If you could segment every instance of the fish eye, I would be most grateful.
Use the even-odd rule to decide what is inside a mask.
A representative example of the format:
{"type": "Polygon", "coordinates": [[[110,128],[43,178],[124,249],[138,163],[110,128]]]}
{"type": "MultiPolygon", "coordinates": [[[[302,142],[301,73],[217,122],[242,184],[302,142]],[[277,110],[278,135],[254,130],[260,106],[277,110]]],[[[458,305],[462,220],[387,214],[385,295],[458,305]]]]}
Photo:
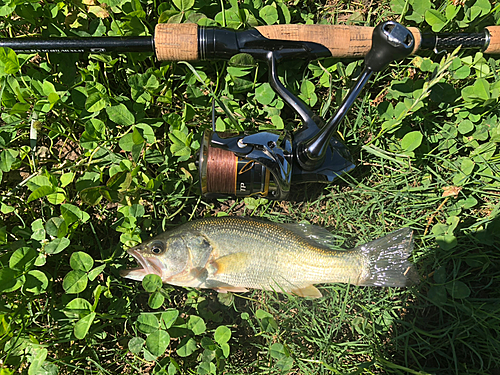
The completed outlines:
{"type": "Polygon", "coordinates": [[[161,243],[154,243],[151,247],[150,251],[154,254],[157,255],[158,255],[164,252],[164,245],[161,243]]]}

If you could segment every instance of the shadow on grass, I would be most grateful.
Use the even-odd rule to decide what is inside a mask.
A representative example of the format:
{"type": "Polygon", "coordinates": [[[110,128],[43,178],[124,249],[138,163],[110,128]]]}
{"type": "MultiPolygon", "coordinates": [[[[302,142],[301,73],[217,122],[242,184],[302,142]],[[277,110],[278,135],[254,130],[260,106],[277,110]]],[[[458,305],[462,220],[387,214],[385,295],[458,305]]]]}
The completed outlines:
{"type": "Polygon", "coordinates": [[[399,319],[394,326],[395,330],[391,341],[398,363],[403,363],[407,367],[432,373],[463,374],[500,374],[500,292],[497,281],[500,277],[500,217],[489,221],[485,220],[472,231],[463,232],[450,242],[441,242],[439,247],[429,249],[425,263],[422,267],[423,279],[416,291],[414,301],[409,301],[406,314],[399,319]]]}

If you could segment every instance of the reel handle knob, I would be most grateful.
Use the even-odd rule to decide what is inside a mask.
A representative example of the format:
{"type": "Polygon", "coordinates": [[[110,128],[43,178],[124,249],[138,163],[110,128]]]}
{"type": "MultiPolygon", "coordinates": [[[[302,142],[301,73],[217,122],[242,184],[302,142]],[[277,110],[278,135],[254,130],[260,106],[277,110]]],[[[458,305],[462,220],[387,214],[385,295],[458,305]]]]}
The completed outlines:
{"type": "Polygon", "coordinates": [[[384,69],[393,61],[402,59],[412,53],[414,48],[415,40],[412,33],[405,27],[394,21],[387,21],[380,24],[374,29],[372,39],[372,46],[365,58],[365,66],[376,73],[384,69]]]}

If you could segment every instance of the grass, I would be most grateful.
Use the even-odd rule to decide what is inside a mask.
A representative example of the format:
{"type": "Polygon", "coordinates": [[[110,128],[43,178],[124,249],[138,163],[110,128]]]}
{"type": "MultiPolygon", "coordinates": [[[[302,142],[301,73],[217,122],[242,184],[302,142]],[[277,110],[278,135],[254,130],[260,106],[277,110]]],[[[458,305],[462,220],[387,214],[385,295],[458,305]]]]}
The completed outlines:
{"type": "MultiPolygon", "coordinates": [[[[0,144],[0,373],[109,374],[120,373],[197,374],[500,374],[499,212],[500,208],[500,125],[498,76],[500,59],[474,51],[456,51],[454,55],[423,54],[394,64],[373,78],[339,129],[339,135],[349,147],[358,168],[329,185],[304,188],[305,198],[282,203],[252,198],[209,201],[199,197],[194,159],[203,129],[211,127],[211,89],[234,113],[240,127],[251,131],[275,126],[268,119],[279,114],[289,131],[301,126],[277,97],[261,99],[268,76],[264,66],[235,66],[228,73],[228,62],[161,63],[148,54],[88,55],[18,55],[0,50],[1,123],[0,144]],[[415,230],[414,261],[422,280],[419,285],[406,289],[321,285],[322,299],[313,300],[261,291],[230,295],[160,285],[153,277],[142,284],[121,278],[118,270],[134,263],[123,250],[178,224],[201,216],[250,215],[278,222],[310,222],[329,229],[347,249],[408,225],[415,230]]],[[[0,22],[4,35],[150,35],[157,20],[245,28],[256,24],[326,22],[374,25],[390,17],[423,30],[471,31],[499,23],[500,10],[477,0],[461,3],[381,1],[368,6],[355,2],[246,1],[242,2],[113,0],[99,3],[12,3],[0,5],[0,22]]],[[[360,69],[360,61],[327,59],[307,64],[284,64],[283,78],[291,91],[310,99],[315,112],[331,116],[360,69]],[[311,82],[315,89],[313,97],[304,82],[311,82]]],[[[221,115],[218,127],[235,127],[221,115]]]]}

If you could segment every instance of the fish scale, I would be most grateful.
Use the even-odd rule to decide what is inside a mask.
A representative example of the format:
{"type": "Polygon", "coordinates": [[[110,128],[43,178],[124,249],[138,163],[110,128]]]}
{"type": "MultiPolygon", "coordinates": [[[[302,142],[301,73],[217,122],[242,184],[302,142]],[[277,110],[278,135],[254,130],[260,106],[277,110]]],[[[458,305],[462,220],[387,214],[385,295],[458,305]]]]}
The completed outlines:
{"type": "Polygon", "coordinates": [[[312,284],[340,282],[359,285],[404,286],[413,282],[416,276],[408,259],[413,247],[412,230],[405,228],[352,250],[334,250],[315,241],[332,235],[324,229],[314,226],[279,224],[241,217],[201,218],[182,225],[128,251],[144,268],[122,271],[123,276],[138,280],[148,273],[158,273],[163,281],[175,285],[214,289],[220,292],[235,291],[245,291],[249,288],[275,290],[281,292],[291,292],[303,296],[318,297],[322,294],[312,284]]]}

